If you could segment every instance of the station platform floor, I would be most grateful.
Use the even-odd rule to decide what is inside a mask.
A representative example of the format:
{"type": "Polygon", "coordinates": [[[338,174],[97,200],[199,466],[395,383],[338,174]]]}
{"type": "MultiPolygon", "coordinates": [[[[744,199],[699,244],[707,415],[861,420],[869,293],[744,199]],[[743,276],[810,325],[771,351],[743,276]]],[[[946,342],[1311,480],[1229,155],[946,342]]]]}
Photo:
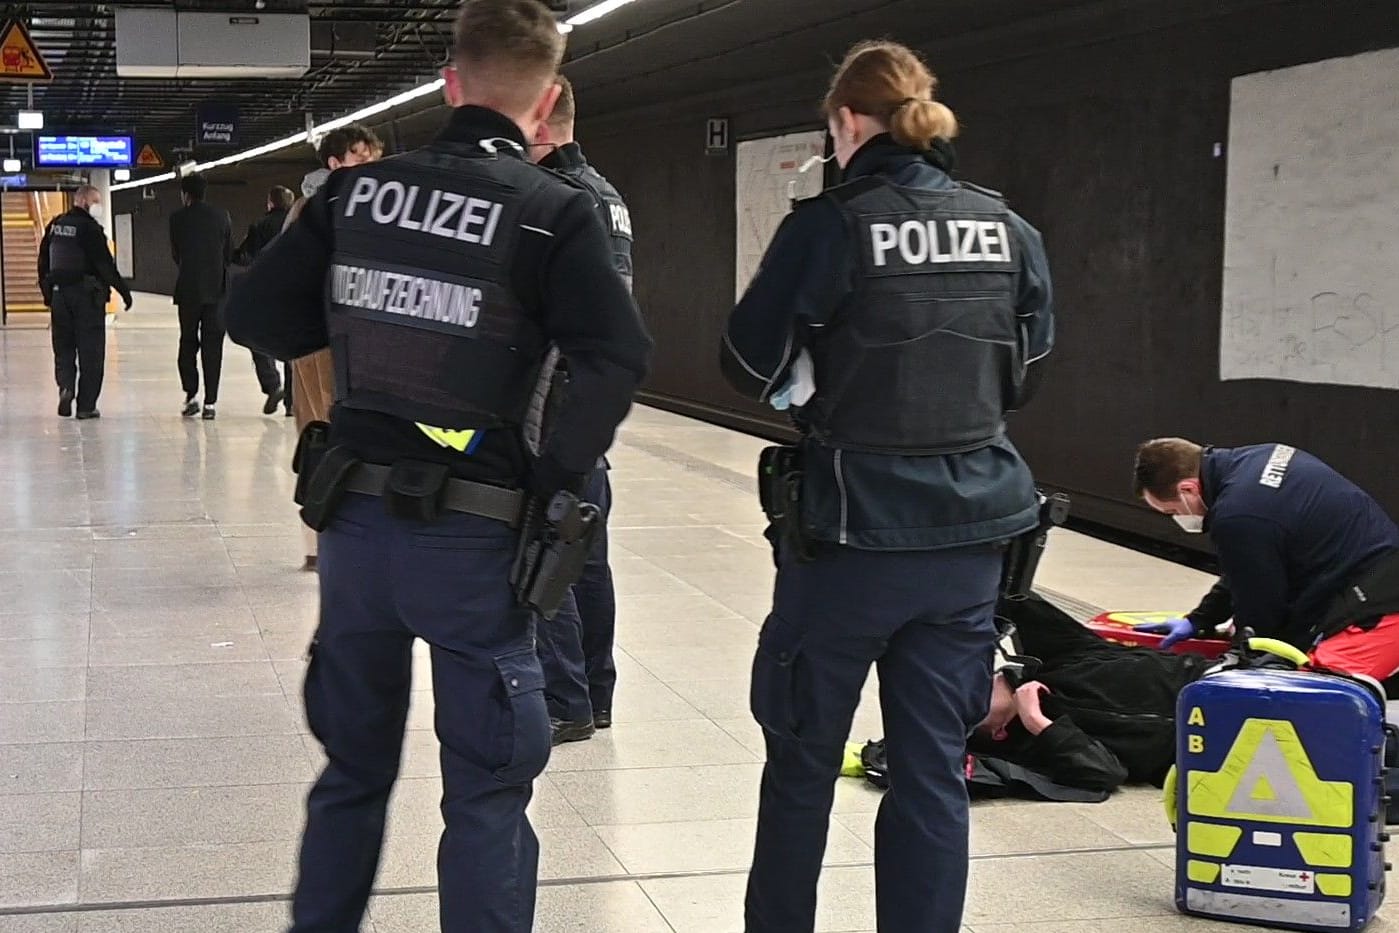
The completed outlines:
{"type": "MultiPolygon", "coordinates": [[[[303,545],[291,495],[292,419],[264,416],[247,351],[229,344],[217,422],[181,419],[174,308],[158,296],[142,296],[135,310],[111,323],[101,421],[58,420],[47,333],[40,327],[0,329],[0,933],[274,933],[284,929],[304,797],[322,758],[302,719],[299,690],[318,605],[316,577],[300,571],[303,545]]],[[[537,929],[546,933],[736,933],[742,929],[742,897],[755,823],[763,743],[747,709],[748,673],[759,626],[769,606],[772,569],[751,476],[760,440],[638,406],[611,452],[616,501],[611,526],[619,601],[617,725],[592,740],[556,749],[532,810],[543,848],[537,929]]],[[[975,805],[967,928],[978,933],[1190,933],[1213,924],[1177,916],[1172,905],[1173,842],[1154,788],[1130,788],[1099,805],[999,802],[975,805]]],[[[415,933],[434,929],[439,780],[426,663],[419,664],[401,779],[392,805],[388,841],[366,932],[415,933]]],[[[1038,583],[1084,609],[1186,608],[1211,582],[1200,573],[1060,530],[1054,532],[1038,583]]],[[[873,931],[872,832],[879,793],[856,779],[839,786],[822,889],[819,931],[873,931]]],[[[859,741],[882,734],[872,688],[852,732],[859,741]]]]}

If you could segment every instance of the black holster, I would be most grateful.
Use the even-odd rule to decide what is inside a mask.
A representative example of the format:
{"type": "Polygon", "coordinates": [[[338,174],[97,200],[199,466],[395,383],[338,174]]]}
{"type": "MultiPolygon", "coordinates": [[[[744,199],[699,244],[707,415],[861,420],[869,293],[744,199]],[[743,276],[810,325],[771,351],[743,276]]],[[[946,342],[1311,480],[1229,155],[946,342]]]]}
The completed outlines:
{"type": "Polygon", "coordinates": [[[408,521],[431,522],[436,520],[442,512],[442,504],[450,474],[450,468],[445,464],[411,460],[402,460],[391,465],[383,494],[386,509],[393,517],[408,521]]]}
{"type": "Polygon", "coordinates": [[[601,522],[601,513],[596,505],[581,500],[569,491],[558,491],[546,505],[534,497],[527,500],[522,518],[520,543],[510,577],[510,582],[521,605],[534,611],[547,621],[554,618],[572,585],[581,577],[601,522]]]}
{"type": "Polygon", "coordinates": [[[329,423],[322,421],[315,421],[308,424],[299,437],[292,459],[292,469],[297,478],[293,496],[294,502],[299,505],[305,504],[309,484],[321,461],[330,449],[329,436],[329,423]]]}
{"type": "Polygon", "coordinates": [[[1070,500],[1061,492],[1049,497],[1040,495],[1039,521],[1034,528],[1010,540],[1003,560],[1002,581],[1002,597],[1009,599],[1024,599],[1030,594],[1037,568],[1047,543],[1048,534],[1051,529],[1065,522],[1069,514],[1070,500]]]}
{"type": "Polygon", "coordinates": [[[812,543],[805,533],[801,503],[801,494],[803,479],[802,453],[800,447],[783,445],[765,448],[760,455],[758,473],[759,494],[761,506],[771,525],[767,539],[773,544],[775,557],[785,550],[793,554],[800,560],[809,561],[813,559],[812,543]]]}
{"type": "Polygon", "coordinates": [[[343,498],[350,474],[362,461],[346,448],[337,446],[327,449],[316,463],[314,470],[306,484],[300,514],[304,523],[314,531],[320,532],[329,526],[343,498]]]}

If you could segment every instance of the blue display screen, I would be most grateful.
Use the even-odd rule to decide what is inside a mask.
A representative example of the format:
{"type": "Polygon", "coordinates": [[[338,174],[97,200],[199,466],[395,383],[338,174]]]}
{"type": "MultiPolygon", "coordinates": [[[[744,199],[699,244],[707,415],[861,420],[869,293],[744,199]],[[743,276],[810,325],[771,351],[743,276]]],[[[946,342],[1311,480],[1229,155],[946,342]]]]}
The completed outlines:
{"type": "Polygon", "coordinates": [[[43,167],[129,167],[133,161],[133,142],[131,137],[123,136],[37,136],[35,146],[35,165],[43,167]]]}

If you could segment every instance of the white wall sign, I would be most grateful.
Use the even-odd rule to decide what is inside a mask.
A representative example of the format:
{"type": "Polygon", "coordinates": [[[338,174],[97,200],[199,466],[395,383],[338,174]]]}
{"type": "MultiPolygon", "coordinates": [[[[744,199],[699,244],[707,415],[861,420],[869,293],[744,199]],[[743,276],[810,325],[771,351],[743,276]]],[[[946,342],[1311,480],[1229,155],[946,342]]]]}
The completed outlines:
{"type": "Polygon", "coordinates": [[[129,279],[134,276],[134,271],[132,237],[132,215],[128,213],[116,215],[114,221],[115,258],[118,271],[123,277],[129,279]]]}
{"type": "Polygon", "coordinates": [[[740,142],[737,147],[736,168],[736,209],[737,215],[736,294],[740,297],[756,272],[766,249],[782,220],[791,211],[791,197],[803,198],[817,196],[823,189],[823,173],[819,164],[803,174],[798,171],[811,156],[823,156],[826,136],[820,130],[740,142]]]}

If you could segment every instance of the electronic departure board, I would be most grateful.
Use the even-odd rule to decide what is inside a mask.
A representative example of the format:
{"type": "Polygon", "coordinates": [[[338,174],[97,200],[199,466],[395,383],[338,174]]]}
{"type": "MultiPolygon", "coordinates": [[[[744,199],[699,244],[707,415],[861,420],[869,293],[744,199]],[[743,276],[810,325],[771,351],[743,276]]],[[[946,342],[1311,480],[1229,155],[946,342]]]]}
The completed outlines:
{"type": "Polygon", "coordinates": [[[90,168],[129,167],[133,161],[133,138],[126,136],[42,135],[35,138],[35,165],[42,167],[69,168],[90,168]]]}

